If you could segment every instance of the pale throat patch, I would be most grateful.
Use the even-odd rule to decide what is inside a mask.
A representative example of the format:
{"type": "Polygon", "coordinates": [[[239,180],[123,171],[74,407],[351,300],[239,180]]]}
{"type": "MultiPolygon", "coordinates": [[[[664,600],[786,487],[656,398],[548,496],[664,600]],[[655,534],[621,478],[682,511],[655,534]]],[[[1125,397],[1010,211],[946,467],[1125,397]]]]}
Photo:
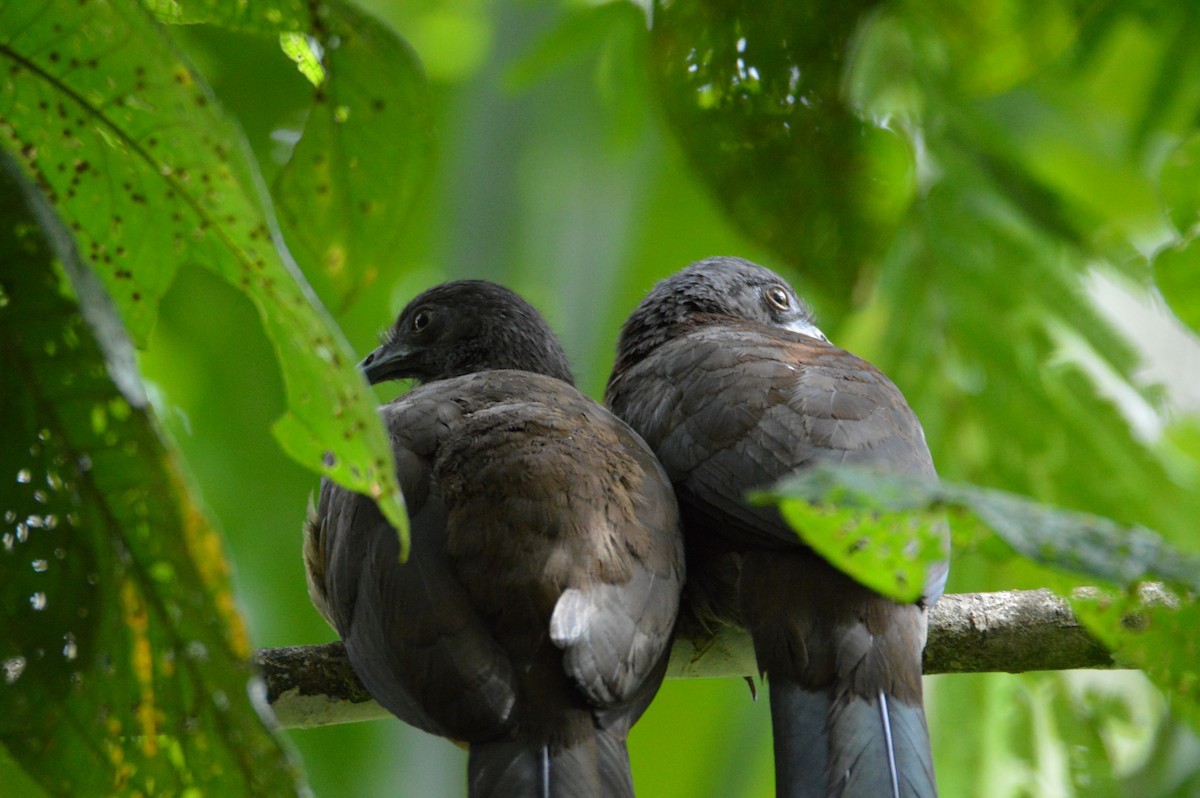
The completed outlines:
{"type": "Polygon", "coordinates": [[[808,321],[802,320],[796,320],[782,326],[785,329],[823,341],[828,342],[828,338],[815,325],[808,321]]]}

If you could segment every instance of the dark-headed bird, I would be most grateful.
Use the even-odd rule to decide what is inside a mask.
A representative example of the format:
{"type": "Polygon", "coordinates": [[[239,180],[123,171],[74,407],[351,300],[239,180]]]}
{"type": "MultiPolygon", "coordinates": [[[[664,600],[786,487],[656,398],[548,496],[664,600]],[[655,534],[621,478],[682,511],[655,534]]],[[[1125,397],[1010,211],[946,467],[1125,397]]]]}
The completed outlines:
{"type": "Polygon", "coordinates": [[[323,480],[317,507],[306,525],[305,558],[312,601],[344,640],[351,667],[380,704],[413,726],[469,745],[468,795],[551,798],[632,796],[626,734],[651,701],[664,676],[683,577],[683,547],[674,492],[650,450],[623,422],[573,388],[568,363],[555,336],[535,309],[509,290],[484,281],[460,281],[433,287],[408,304],[380,346],[359,365],[371,383],[411,377],[422,384],[381,409],[411,521],[411,556],[399,563],[397,534],[370,499],[323,480]]]}
{"type": "Polygon", "coordinates": [[[943,591],[947,570],[944,564],[934,570],[918,603],[897,604],[858,584],[804,545],[773,507],[748,505],[744,495],[816,463],[853,464],[931,479],[936,475],[920,424],[896,386],[868,362],[828,343],[789,284],[770,270],[739,258],[714,258],[694,264],[659,283],[625,321],[606,398],[609,407],[650,443],[676,488],[688,547],[689,597],[697,615],[705,622],[741,623],[750,632],[759,669],[768,683],[774,737],[777,795],[792,798],[923,798],[937,794],[922,698],[921,663],[926,634],[926,609],[943,591]]]}

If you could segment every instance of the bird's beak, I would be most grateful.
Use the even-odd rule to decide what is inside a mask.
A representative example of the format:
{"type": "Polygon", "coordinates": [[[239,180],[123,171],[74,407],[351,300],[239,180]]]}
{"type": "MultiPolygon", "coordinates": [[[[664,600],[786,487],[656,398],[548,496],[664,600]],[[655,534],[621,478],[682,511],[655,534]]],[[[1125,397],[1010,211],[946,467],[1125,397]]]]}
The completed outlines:
{"type": "Polygon", "coordinates": [[[805,320],[797,320],[788,323],[785,328],[789,330],[821,341],[828,342],[828,339],[821,330],[809,321],[805,320]]]}
{"type": "Polygon", "coordinates": [[[391,379],[400,379],[405,377],[409,359],[412,354],[411,350],[407,347],[394,344],[383,344],[369,354],[358,364],[358,368],[365,376],[369,384],[373,385],[391,379]]]}

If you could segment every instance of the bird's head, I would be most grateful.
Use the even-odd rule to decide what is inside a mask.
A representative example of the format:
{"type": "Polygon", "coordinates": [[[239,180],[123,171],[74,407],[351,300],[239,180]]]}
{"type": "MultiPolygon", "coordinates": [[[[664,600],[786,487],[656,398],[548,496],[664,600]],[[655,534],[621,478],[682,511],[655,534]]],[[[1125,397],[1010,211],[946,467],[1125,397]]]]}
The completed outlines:
{"type": "Polygon", "coordinates": [[[624,325],[618,345],[618,361],[628,363],[638,360],[654,348],[679,335],[706,324],[729,322],[751,323],[790,331],[823,341],[828,340],[815,324],[810,310],[785,279],[768,269],[746,260],[734,257],[715,257],[697,262],[659,282],[633,312],[624,325]]]}
{"type": "Polygon", "coordinates": [[[479,280],[465,280],[445,283],[426,290],[411,301],[384,335],[381,344],[358,365],[371,384],[393,379],[414,379],[422,383],[493,369],[515,369],[543,374],[574,384],[569,364],[559,341],[538,311],[514,292],[491,282],[479,280]]]}

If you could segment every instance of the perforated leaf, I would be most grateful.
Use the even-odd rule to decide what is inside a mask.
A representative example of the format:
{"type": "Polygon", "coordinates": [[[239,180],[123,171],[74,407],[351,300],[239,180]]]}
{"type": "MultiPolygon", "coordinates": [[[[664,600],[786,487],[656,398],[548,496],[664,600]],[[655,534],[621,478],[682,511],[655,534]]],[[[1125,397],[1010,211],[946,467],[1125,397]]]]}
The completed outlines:
{"type": "Polygon", "coordinates": [[[144,341],[154,322],[158,302],[181,263],[195,263],[215,271],[245,293],[259,309],[265,331],[275,347],[287,390],[288,410],[273,430],[285,450],[301,463],[377,500],[407,546],[407,521],[388,448],[365,382],[353,370],[355,360],[342,336],[317,303],[286,252],[261,194],[260,179],[237,131],[216,106],[211,93],[146,11],[134,4],[51,1],[0,5],[0,145],[19,155],[22,166],[54,204],[114,302],[135,343],[144,341]]]}
{"type": "Polygon", "coordinates": [[[1041,583],[1071,598],[1082,622],[1112,648],[1121,662],[1146,670],[1161,686],[1186,699],[1192,718],[1200,722],[1200,650],[1200,606],[1189,597],[1200,591],[1200,555],[1179,551],[1149,529],[1121,524],[1103,517],[1051,507],[1006,492],[966,485],[931,482],[849,468],[815,467],[759,496],[777,502],[800,536],[829,561],[874,588],[903,600],[912,578],[897,564],[897,554],[909,540],[906,566],[917,567],[936,559],[936,552],[919,544],[925,531],[949,516],[956,552],[974,551],[1005,565],[1021,557],[1040,565],[1041,583]],[[1148,580],[1162,580],[1179,593],[1148,604],[1138,589],[1148,580]],[[811,523],[823,515],[842,524],[811,523]],[[1102,589],[1075,593],[1082,586],[1102,589]],[[816,511],[803,507],[816,502],[816,511]]]}

